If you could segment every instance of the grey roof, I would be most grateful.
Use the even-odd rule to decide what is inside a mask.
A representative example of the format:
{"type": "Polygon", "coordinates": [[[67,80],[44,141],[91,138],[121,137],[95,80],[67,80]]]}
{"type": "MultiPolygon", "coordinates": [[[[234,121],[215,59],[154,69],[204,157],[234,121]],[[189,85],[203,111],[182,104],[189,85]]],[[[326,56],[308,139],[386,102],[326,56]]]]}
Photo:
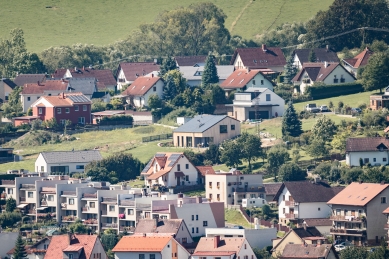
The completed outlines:
{"type": "Polygon", "coordinates": [[[71,92],[81,92],[86,95],[92,95],[95,91],[96,93],[96,79],[93,77],[89,78],[70,78],[66,79],[69,81],[68,87],[68,91],[71,92]]]}
{"type": "Polygon", "coordinates": [[[183,125],[172,131],[177,132],[195,132],[200,133],[205,131],[210,128],[214,125],[226,118],[229,118],[235,120],[235,119],[230,117],[226,115],[198,115],[183,125]]]}
{"type": "Polygon", "coordinates": [[[76,162],[86,163],[102,159],[102,157],[99,151],[97,150],[89,150],[87,151],[63,151],[45,152],[41,152],[42,155],[46,163],[78,163],[76,162]]]}
{"type": "MultiPolygon", "coordinates": [[[[179,70],[187,80],[201,80],[202,76],[203,75],[201,75],[204,70],[204,66],[181,66],[180,65],[179,70]],[[198,73],[196,72],[200,72],[200,74],[198,73]]],[[[234,70],[234,66],[232,65],[225,65],[221,66],[216,66],[219,78],[219,80],[224,80],[228,78],[233,72],[234,70]]]]}
{"type": "Polygon", "coordinates": [[[1,82],[9,86],[10,88],[14,89],[17,85],[11,80],[7,78],[3,78],[2,80],[1,78],[1,82]]]}
{"type": "Polygon", "coordinates": [[[28,83],[37,83],[38,81],[41,83],[45,81],[46,79],[46,75],[44,74],[19,74],[19,75],[15,77],[14,82],[17,86],[23,86],[28,83]]]}
{"type": "Polygon", "coordinates": [[[0,256],[1,258],[5,258],[7,256],[7,252],[11,250],[15,245],[15,243],[19,233],[13,232],[2,232],[4,233],[0,233],[0,244],[1,242],[0,250],[0,256]]]}
{"type": "Polygon", "coordinates": [[[91,102],[89,98],[86,96],[82,94],[83,95],[79,94],[67,94],[66,97],[72,101],[74,103],[89,103],[91,102]]]}

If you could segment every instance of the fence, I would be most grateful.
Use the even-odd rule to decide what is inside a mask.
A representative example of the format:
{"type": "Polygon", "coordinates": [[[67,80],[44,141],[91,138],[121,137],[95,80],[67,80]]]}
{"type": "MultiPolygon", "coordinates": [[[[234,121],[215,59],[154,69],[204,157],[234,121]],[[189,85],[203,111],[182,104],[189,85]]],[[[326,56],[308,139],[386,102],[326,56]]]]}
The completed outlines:
{"type": "Polygon", "coordinates": [[[170,139],[174,136],[173,135],[172,133],[167,133],[169,134],[163,134],[151,136],[145,137],[142,138],[142,142],[147,142],[163,140],[170,139]]]}

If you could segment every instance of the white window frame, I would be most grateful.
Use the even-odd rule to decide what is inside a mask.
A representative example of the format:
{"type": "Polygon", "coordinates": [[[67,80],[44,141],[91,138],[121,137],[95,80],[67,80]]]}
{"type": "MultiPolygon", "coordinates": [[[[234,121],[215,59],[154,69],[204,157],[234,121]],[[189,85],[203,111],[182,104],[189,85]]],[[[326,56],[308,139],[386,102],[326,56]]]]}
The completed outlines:
{"type": "Polygon", "coordinates": [[[62,109],[61,108],[57,108],[57,114],[61,114],[62,113],[62,109]]]}

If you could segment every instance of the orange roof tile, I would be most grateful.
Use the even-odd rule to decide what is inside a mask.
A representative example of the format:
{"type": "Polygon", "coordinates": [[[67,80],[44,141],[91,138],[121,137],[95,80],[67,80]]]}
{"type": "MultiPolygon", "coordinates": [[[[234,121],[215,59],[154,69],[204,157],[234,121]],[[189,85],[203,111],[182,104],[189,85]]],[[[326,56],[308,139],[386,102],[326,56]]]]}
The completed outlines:
{"type": "Polygon", "coordinates": [[[207,174],[215,174],[215,171],[212,166],[196,166],[197,169],[203,177],[204,176],[207,174]]]}
{"type": "Polygon", "coordinates": [[[120,239],[120,240],[116,246],[111,250],[114,252],[120,252],[135,251],[133,252],[140,251],[144,252],[151,251],[162,251],[171,239],[172,241],[172,236],[125,236],[120,239]]]}
{"type": "Polygon", "coordinates": [[[370,58],[374,53],[368,48],[366,46],[365,50],[360,53],[353,58],[351,59],[344,59],[343,61],[355,68],[359,68],[359,67],[367,65],[368,62],[370,58]]]}
{"type": "Polygon", "coordinates": [[[43,83],[31,83],[25,84],[21,93],[22,94],[43,94],[47,91],[65,91],[67,90],[68,82],[67,80],[48,80],[43,83]]]}
{"type": "MultiPolygon", "coordinates": [[[[69,251],[70,247],[76,247],[73,249],[77,249],[81,246],[83,247],[86,259],[91,259],[92,251],[97,241],[97,235],[77,235],[75,233],[69,243],[69,235],[63,235],[53,236],[50,243],[45,256],[45,259],[54,259],[61,258],[64,250],[69,251]]],[[[79,251],[77,250],[71,250],[74,251],[79,251]]]]}
{"type": "Polygon", "coordinates": [[[154,71],[158,71],[160,70],[160,66],[152,62],[125,62],[119,64],[118,73],[122,69],[127,81],[134,81],[136,80],[138,76],[142,76],[152,72],[154,71]]]}
{"type": "Polygon", "coordinates": [[[224,254],[229,254],[238,253],[241,248],[242,247],[245,240],[245,238],[220,238],[220,240],[216,248],[214,242],[216,237],[202,237],[199,242],[195,250],[193,255],[207,255],[224,254]]]}
{"type": "Polygon", "coordinates": [[[364,206],[368,203],[383,191],[389,186],[389,184],[365,183],[353,182],[334,197],[327,203],[330,204],[347,205],[360,206],[364,206]]]}
{"type": "Polygon", "coordinates": [[[157,153],[149,162],[140,174],[148,176],[149,181],[150,180],[154,180],[161,176],[162,176],[170,172],[170,171],[175,165],[179,158],[180,158],[185,154],[181,153],[172,153],[168,152],[170,153],[157,153]],[[158,172],[154,173],[154,168],[155,162],[159,164],[161,168],[158,172]]]}
{"type": "Polygon", "coordinates": [[[242,88],[248,84],[250,80],[251,80],[259,73],[261,73],[260,70],[256,70],[254,69],[249,71],[249,72],[245,69],[237,69],[224,81],[221,83],[220,87],[229,89],[236,88],[242,88]]]}
{"type": "Polygon", "coordinates": [[[385,214],[389,214],[389,207],[387,208],[382,212],[385,214]]]}
{"type": "Polygon", "coordinates": [[[141,76],[143,77],[138,77],[126,90],[122,92],[122,95],[137,96],[141,96],[148,92],[161,78],[159,77],[145,77],[141,76]]]}

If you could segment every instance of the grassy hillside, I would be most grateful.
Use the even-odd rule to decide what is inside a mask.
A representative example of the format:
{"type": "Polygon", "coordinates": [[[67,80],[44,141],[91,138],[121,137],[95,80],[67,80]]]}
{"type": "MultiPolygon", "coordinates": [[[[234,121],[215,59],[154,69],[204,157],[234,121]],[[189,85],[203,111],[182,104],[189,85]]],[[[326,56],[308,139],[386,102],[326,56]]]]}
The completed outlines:
{"type": "MultiPolygon", "coordinates": [[[[24,29],[27,46],[30,51],[39,52],[51,46],[68,45],[79,43],[85,43],[99,45],[105,45],[124,38],[140,24],[153,21],[162,10],[170,10],[179,6],[186,6],[199,1],[191,0],[173,0],[169,1],[163,0],[146,1],[134,0],[104,0],[88,1],[66,0],[36,0],[32,1],[20,0],[13,0],[3,4],[0,10],[0,39],[8,35],[10,29],[18,27],[24,29]]],[[[216,0],[209,0],[223,9],[227,17],[226,26],[233,34],[237,34],[249,39],[284,22],[305,21],[313,16],[317,11],[327,9],[334,0],[238,0],[234,1],[216,0]]]]}

